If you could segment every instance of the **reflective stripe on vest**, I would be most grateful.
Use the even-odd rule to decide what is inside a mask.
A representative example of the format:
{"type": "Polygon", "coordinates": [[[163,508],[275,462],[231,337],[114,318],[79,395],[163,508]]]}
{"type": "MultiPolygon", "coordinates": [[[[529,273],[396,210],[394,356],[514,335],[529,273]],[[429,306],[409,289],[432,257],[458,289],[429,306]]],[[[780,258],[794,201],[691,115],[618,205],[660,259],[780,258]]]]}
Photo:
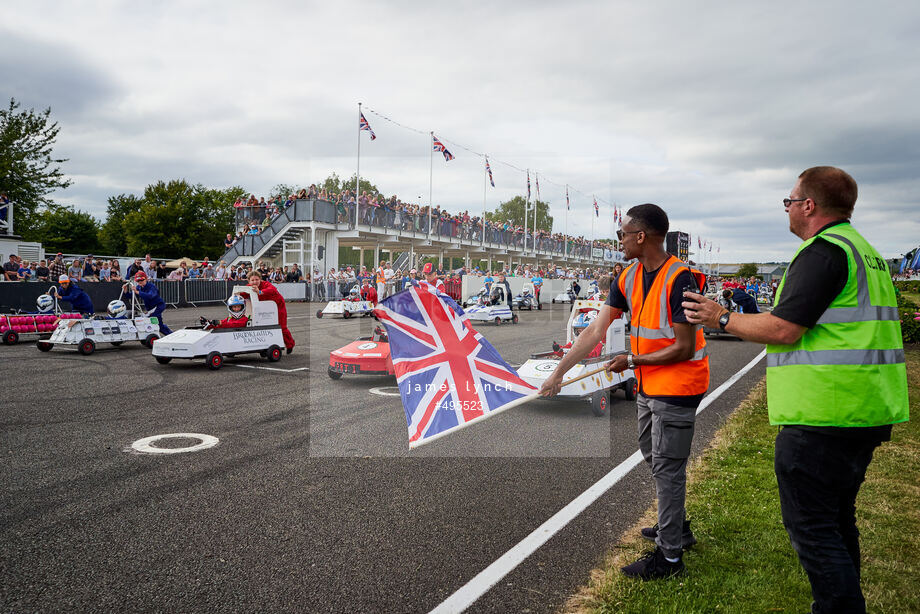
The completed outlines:
{"type": "MultiPolygon", "coordinates": [[[[672,256],[662,266],[648,290],[651,294],[647,298],[644,280],[640,279],[641,266],[638,262],[626,269],[618,281],[620,290],[626,299],[630,309],[632,351],[637,354],[652,353],[676,343],[676,334],[670,318],[669,298],[675,280],[684,268],[690,270],[687,264],[672,256]]],[[[705,393],[709,383],[709,370],[708,353],[701,327],[695,327],[695,350],[693,356],[685,361],[668,365],[642,365],[635,370],[643,393],[648,396],[688,396],[705,393]]]]}
{"type": "MultiPolygon", "coordinates": [[[[796,343],[788,345],[767,344],[767,375],[768,409],[771,424],[790,424],[844,427],[863,427],[897,423],[909,419],[905,358],[895,293],[887,268],[875,249],[847,222],[832,227],[802,243],[791,261],[790,269],[801,252],[820,237],[846,252],[848,271],[846,284],[812,328],[808,329],[796,343]]],[[[776,293],[776,303],[781,304],[785,276],[776,293]]]]}

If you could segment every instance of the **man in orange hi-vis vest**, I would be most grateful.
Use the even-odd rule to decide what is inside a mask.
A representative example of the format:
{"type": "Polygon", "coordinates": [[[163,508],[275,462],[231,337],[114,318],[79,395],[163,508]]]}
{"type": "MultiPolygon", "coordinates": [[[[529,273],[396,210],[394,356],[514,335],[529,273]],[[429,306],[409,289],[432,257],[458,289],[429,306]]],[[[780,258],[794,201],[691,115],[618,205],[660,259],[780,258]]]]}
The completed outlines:
{"type": "Polygon", "coordinates": [[[637,259],[612,282],[608,299],[595,320],[577,339],[539,391],[546,397],[559,393],[564,374],[605,338],[608,325],[624,312],[629,311],[631,325],[629,354],[617,355],[606,367],[614,373],[633,368],[639,383],[637,406],[639,448],[650,468],[656,484],[659,522],[653,527],[641,529],[643,537],[656,541],[657,547],[635,562],[622,568],[624,574],[645,580],[671,577],[683,572],[682,551],[696,543],[685,514],[686,466],[693,436],[696,410],[709,386],[709,363],[702,328],[689,323],[682,307],[684,289],[695,291],[706,286],[704,275],[665,251],[664,243],[669,226],[667,214],[656,204],[643,204],[630,209],[618,234],[627,260],[637,259]]]}
{"type": "Polygon", "coordinates": [[[386,297],[386,288],[385,265],[385,261],[381,260],[379,265],[375,273],[375,280],[377,288],[377,295],[379,301],[386,297]]]}

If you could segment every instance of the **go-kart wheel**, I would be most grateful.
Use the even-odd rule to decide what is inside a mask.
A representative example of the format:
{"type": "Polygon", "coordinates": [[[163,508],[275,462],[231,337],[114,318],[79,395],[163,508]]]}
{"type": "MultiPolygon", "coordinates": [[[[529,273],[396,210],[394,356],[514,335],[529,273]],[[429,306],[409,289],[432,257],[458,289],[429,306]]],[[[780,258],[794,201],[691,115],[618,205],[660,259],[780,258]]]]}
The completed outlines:
{"type": "Polygon", "coordinates": [[[14,331],[9,330],[5,332],[4,331],[2,339],[3,343],[7,345],[15,345],[18,341],[19,337],[18,333],[14,331]]]}
{"type": "Polygon", "coordinates": [[[512,320],[511,320],[513,324],[518,324],[519,320],[517,313],[512,315],[512,320]]]}
{"type": "Polygon", "coordinates": [[[112,344],[112,345],[117,347],[118,346],[122,345],[123,341],[114,341],[110,343],[112,344]]]}
{"type": "Polygon", "coordinates": [[[638,383],[636,378],[629,378],[623,388],[624,390],[626,400],[634,400],[637,398],[638,390],[638,383]]]}
{"type": "Polygon", "coordinates": [[[327,374],[330,379],[337,380],[342,378],[343,374],[330,368],[327,369],[327,374]]]}
{"type": "Polygon", "coordinates": [[[551,298],[551,303],[554,304],[556,303],[556,299],[554,297],[552,300],[551,298]]]}
{"type": "Polygon", "coordinates": [[[281,348],[275,345],[273,345],[267,350],[266,355],[267,359],[271,362],[277,362],[281,359],[282,353],[281,348]]]}
{"type": "Polygon", "coordinates": [[[148,348],[152,349],[154,343],[159,337],[157,334],[151,333],[142,341],[142,345],[148,348]]]}
{"type": "Polygon", "coordinates": [[[323,312],[322,310],[318,310],[316,314],[317,318],[321,318],[320,319],[323,317],[323,312]]]}
{"type": "Polygon", "coordinates": [[[53,348],[54,344],[44,341],[40,340],[35,344],[39,350],[43,352],[48,352],[53,348]]]}
{"type": "Polygon", "coordinates": [[[83,338],[78,344],[78,352],[82,355],[86,356],[90,355],[94,352],[95,348],[95,343],[93,340],[83,338]]]}
{"type": "Polygon", "coordinates": [[[346,310],[344,311],[343,312],[343,318],[346,319],[350,318],[352,314],[351,313],[351,312],[346,310]]]}
{"type": "Polygon", "coordinates": [[[594,393],[591,398],[591,405],[592,413],[599,418],[603,416],[608,412],[609,402],[608,392],[605,389],[594,393]]]}
{"type": "Polygon", "coordinates": [[[155,358],[158,363],[164,365],[169,363],[172,359],[171,357],[165,356],[156,356],[155,358]]]}
{"type": "Polygon", "coordinates": [[[501,325],[502,321],[500,317],[496,316],[494,319],[494,323],[497,325],[501,325]]]}
{"type": "Polygon", "coordinates": [[[223,357],[221,353],[216,351],[210,352],[207,357],[207,362],[209,369],[213,370],[217,370],[221,368],[223,363],[223,357]]]}

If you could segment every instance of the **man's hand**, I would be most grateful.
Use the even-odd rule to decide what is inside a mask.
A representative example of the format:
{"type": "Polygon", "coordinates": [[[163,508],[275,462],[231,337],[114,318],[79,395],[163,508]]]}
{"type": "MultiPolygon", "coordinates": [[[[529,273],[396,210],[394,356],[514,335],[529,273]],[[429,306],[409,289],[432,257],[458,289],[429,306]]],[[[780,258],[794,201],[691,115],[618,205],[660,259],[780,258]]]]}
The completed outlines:
{"type": "Polygon", "coordinates": [[[549,397],[555,396],[560,392],[562,385],[562,374],[559,374],[557,369],[544,382],[539,392],[540,396],[549,397]]]}
{"type": "Polygon", "coordinates": [[[623,354],[615,356],[613,360],[609,361],[606,366],[606,371],[614,373],[620,373],[627,369],[628,367],[627,355],[623,354]]]}
{"type": "Polygon", "coordinates": [[[686,300],[682,304],[686,316],[688,321],[693,324],[701,324],[711,328],[718,328],[719,324],[718,320],[727,310],[719,304],[699,294],[691,292],[684,292],[683,295],[686,300]]]}

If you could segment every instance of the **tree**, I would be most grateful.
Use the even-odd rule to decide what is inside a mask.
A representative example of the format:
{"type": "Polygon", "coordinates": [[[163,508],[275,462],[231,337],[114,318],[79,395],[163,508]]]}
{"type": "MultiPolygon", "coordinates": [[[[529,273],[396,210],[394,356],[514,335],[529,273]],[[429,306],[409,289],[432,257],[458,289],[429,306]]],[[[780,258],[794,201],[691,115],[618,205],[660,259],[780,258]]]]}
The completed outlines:
{"type": "Polygon", "coordinates": [[[99,252],[100,245],[98,240],[99,226],[98,221],[88,213],[75,210],[71,207],[56,207],[51,209],[44,209],[35,214],[30,235],[31,239],[42,243],[46,251],[53,253],[58,251],[67,253],[86,254],[99,252]]]}
{"type": "Polygon", "coordinates": [[[758,267],[756,263],[747,263],[740,265],[737,274],[737,276],[745,278],[755,276],[757,276],[758,272],[758,267]]]}
{"type": "Polygon", "coordinates": [[[147,253],[178,257],[185,256],[200,259],[206,256],[213,257],[225,253],[223,242],[226,233],[232,231],[235,212],[233,202],[246,193],[240,186],[224,190],[210,189],[199,184],[192,186],[184,180],[174,180],[167,183],[162,181],[147,186],[143,198],[143,203],[138,209],[127,214],[123,221],[127,252],[136,254],[147,253]]]}
{"type": "Polygon", "coordinates": [[[57,122],[50,122],[51,108],[37,114],[33,109],[18,111],[20,105],[11,97],[8,109],[0,110],[0,193],[5,193],[14,204],[14,228],[18,228],[28,239],[35,239],[27,234],[36,222],[36,217],[41,207],[56,207],[48,195],[58,189],[63,189],[71,185],[71,181],[65,178],[59,165],[68,160],[54,158],[51,152],[60,129],[57,122]]]}
{"type": "Polygon", "coordinates": [[[144,202],[142,198],[135,195],[122,194],[117,196],[108,197],[107,216],[99,231],[99,240],[102,250],[105,254],[118,255],[127,255],[127,239],[124,227],[124,220],[127,215],[140,209],[144,202]]]}
{"type": "MultiPolygon", "coordinates": [[[[524,214],[525,198],[521,196],[516,196],[510,200],[500,203],[499,207],[493,212],[485,212],[486,220],[504,222],[509,220],[515,225],[524,225],[524,214]]],[[[536,228],[546,231],[552,231],[553,219],[549,214],[549,204],[543,201],[538,200],[531,203],[531,210],[527,215],[527,223],[529,228],[533,228],[534,222],[533,218],[534,212],[532,208],[536,207],[537,218],[536,223],[536,228]]]]}
{"type": "MultiPolygon", "coordinates": [[[[374,184],[364,177],[360,177],[360,192],[365,192],[369,195],[382,194],[381,190],[374,184]]],[[[355,190],[357,175],[353,173],[349,179],[341,183],[339,191],[346,189],[354,192],[355,190]]],[[[334,172],[326,181],[327,183],[334,177],[338,179],[334,172]]],[[[411,200],[404,200],[404,202],[411,202],[411,200]]]]}

